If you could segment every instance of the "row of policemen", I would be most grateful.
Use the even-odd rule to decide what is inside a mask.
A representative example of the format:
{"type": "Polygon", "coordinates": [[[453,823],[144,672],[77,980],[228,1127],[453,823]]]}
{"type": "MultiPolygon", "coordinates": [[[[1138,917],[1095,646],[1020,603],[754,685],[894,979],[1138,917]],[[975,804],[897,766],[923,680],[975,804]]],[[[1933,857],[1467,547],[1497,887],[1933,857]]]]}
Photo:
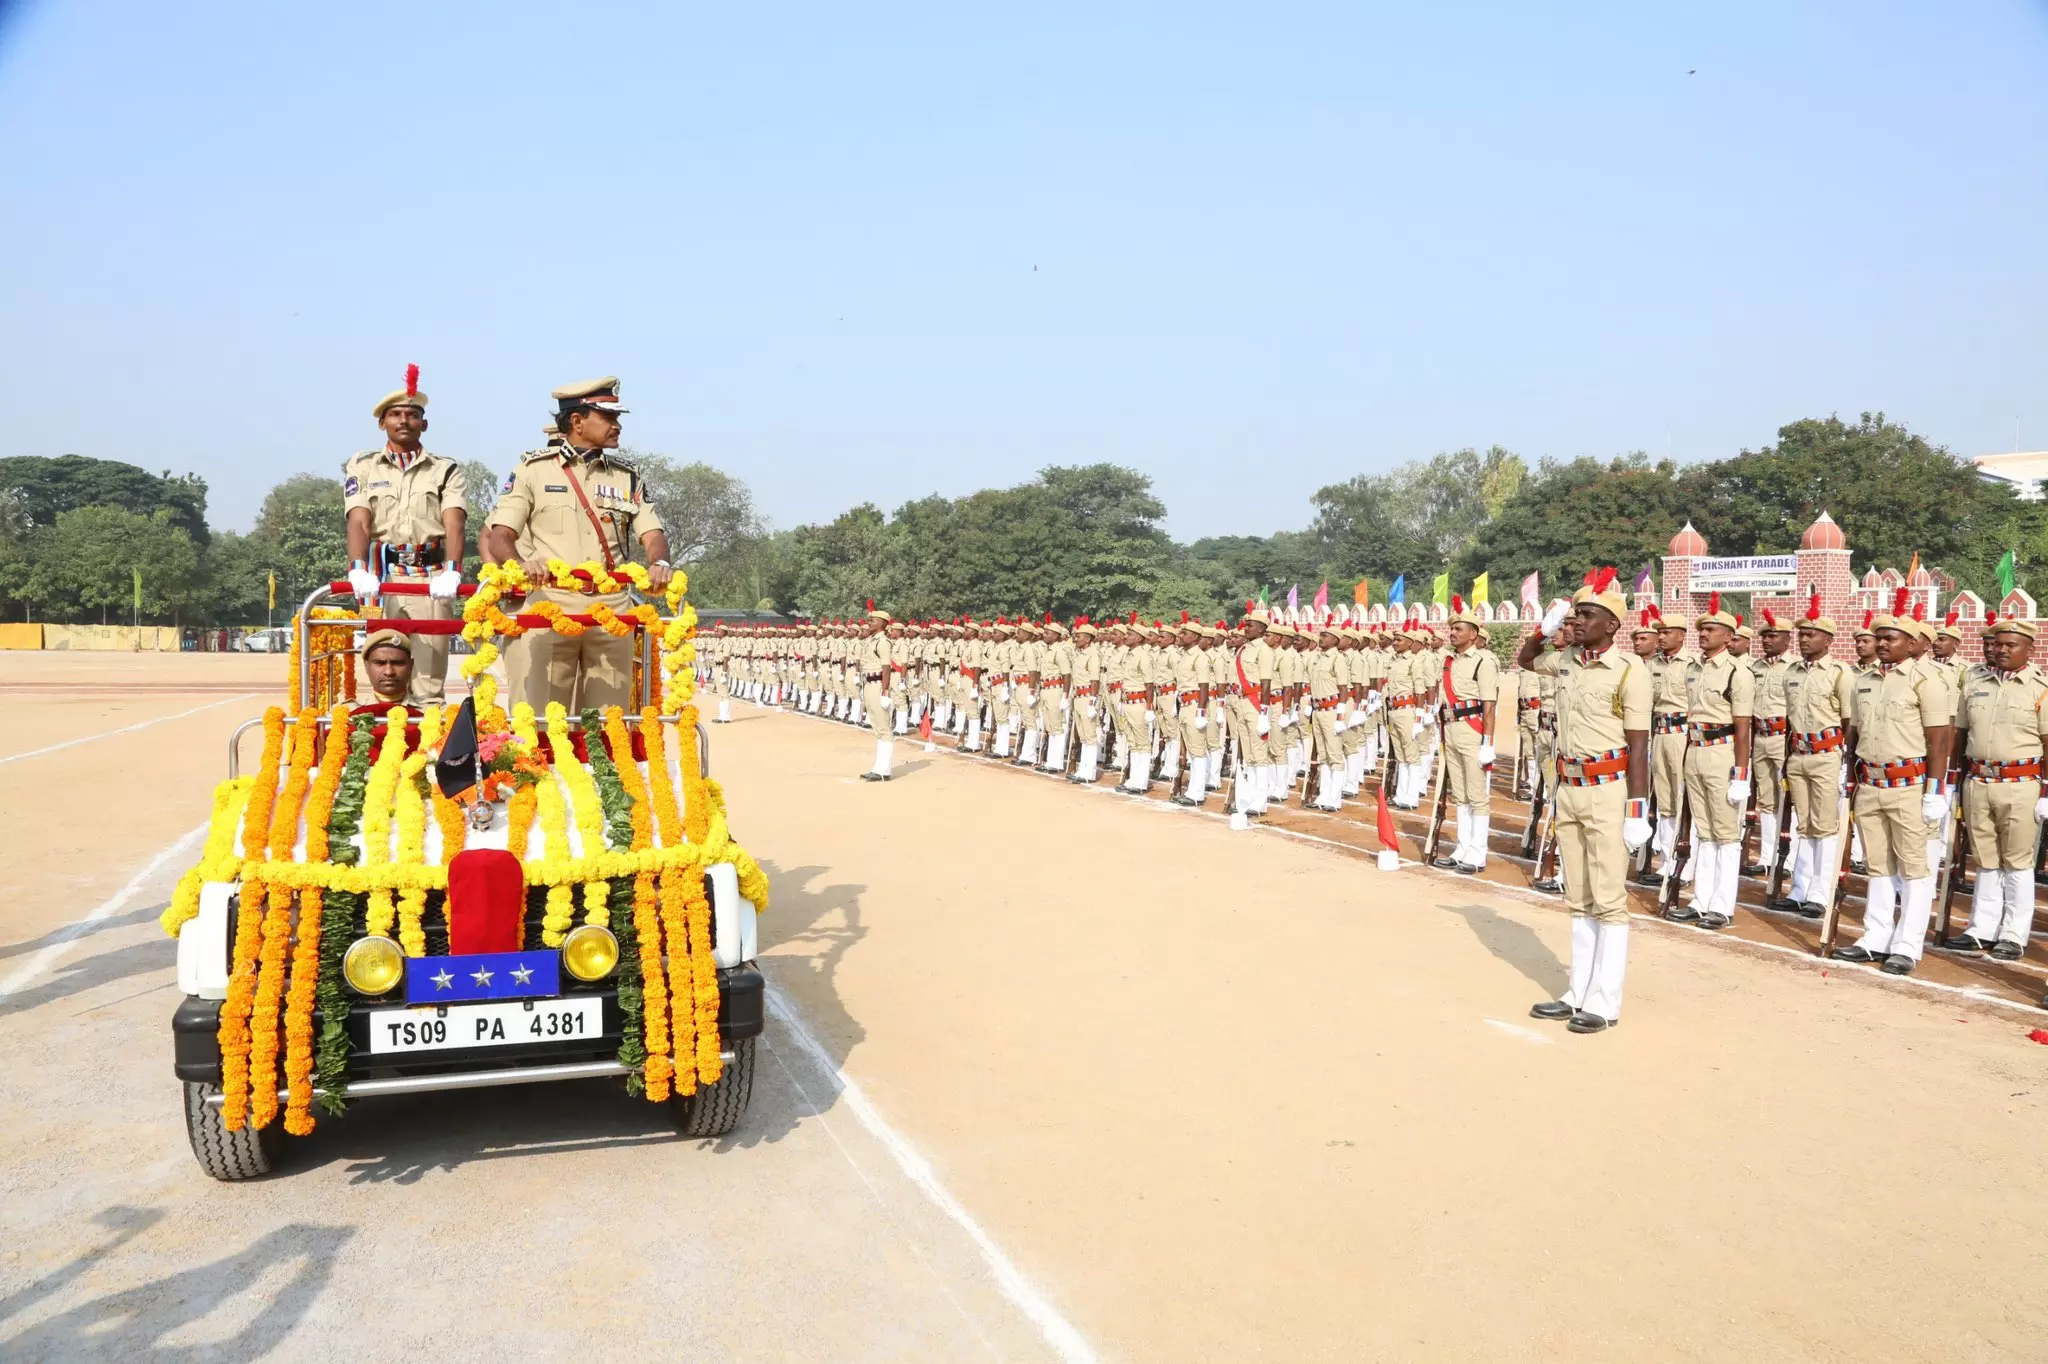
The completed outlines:
{"type": "MultiPolygon", "coordinates": [[[[555,412],[542,446],[522,454],[507,478],[479,540],[483,557],[492,562],[519,561],[532,581],[546,582],[548,559],[619,567],[640,548],[648,565],[650,586],[658,595],[671,577],[666,533],[637,469],[616,455],[624,413],[616,375],[554,389],[555,412]]],[[[419,389],[417,366],[408,366],[405,385],[376,402],[372,414],[385,438],[383,447],[359,452],[343,464],[343,487],[351,589],[365,607],[378,606],[385,618],[453,621],[463,577],[468,489],[459,464],[424,449],[428,396],[419,389]],[[426,595],[383,593],[385,581],[423,581],[426,595]]],[[[529,702],[539,709],[556,700],[573,710],[629,704],[634,639],[588,628],[580,635],[533,629],[507,646],[508,700],[529,702]]],[[[447,634],[413,633],[411,697],[418,704],[443,698],[449,649],[447,634]]],[[[573,614],[586,614],[594,600],[620,610],[631,604],[627,593],[596,596],[537,587],[528,601],[552,601],[573,614]]]]}

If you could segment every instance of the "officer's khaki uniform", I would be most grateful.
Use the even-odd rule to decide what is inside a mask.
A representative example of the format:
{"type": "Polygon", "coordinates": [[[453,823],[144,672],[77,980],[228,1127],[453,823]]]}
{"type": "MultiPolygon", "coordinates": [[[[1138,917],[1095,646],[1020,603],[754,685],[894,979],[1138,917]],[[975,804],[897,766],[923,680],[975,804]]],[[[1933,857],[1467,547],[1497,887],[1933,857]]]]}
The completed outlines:
{"type": "Polygon", "coordinates": [[[1686,741],[1687,670],[1694,657],[1687,649],[1675,655],[1658,654],[1649,663],[1653,685],[1652,735],[1650,739],[1652,767],[1652,793],[1657,815],[1656,842],[1666,858],[1666,873],[1673,873],[1681,790],[1684,786],[1684,760],[1686,741]]]}
{"type": "MultiPolygon", "coordinates": [[[[343,466],[344,513],[366,508],[371,514],[370,571],[385,579],[410,579],[422,583],[441,570],[447,558],[443,510],[466,508],[466,481],[456,461],[424,451],[408,459],[388,447],[354,454],[343,466]]],[[[409,696],[413,704],[443,700],[450,645],[449,635],[417,633],[410,637],[415,666],[409,696]]],[[[414,620],[453,620],[459,604],[422,595],[382,594],[378,600],[384,617],[414,620]]]]}
{"type": "Polygon", "coordinates": [[[1480,763],[1479,751],[1484,741],[1484,705],[1499,702],[1499,669],[1496,657],[1480,642],[1451,655],[1442,702],[1445,714],[1446,774],[1450,789],[1449,802],[1485,817],[1490,811],[1490,770],[1480,763]]]}
{"type": "Polygon", "coordinates": [[[1112,680],[1119,685],[1121,700],[1116,711],[1116,721],[1126,757],[1126,776],[1122,784],[1126,789],[1141,790],[1149,786],[1150,747],[1147,690],[1155,681],[1150,650],[1142,644],[1126,648],[1116,662],[1112,680]]]}
{"type": "Polygon", "coordinates": [[[891,711],[884,703],[889,694],[891,658],[891,642],[885,633],[877,632],[863,637],[858,641],[855,659],[858,671],[862,702],[868,726],[878,741],[889,741],[893,735],[891,711]]]}
{"type": "Polygon", "coordinates": [[[1276,651],[1263,635],[1239,646],[1232,661],[1235,739],[1238,748],[1235,799],[1239,812],[1262,815],[1269,800],[1274,798],[1278,784],[1269,763],[1267,737],[1259,732],[1263,712],[1258,698],[1262,687],[1270,695],[1274,690],[1276,651]]]}
{"type": "Polygon", "coordinates": [[[1393,804],[1413,809],[1420,799],[1420,772],[1422,749],[1420,730],[1421,712],[1414,673],[1415,663],[1422,655],[1413,651],[1397,651],[1391,659],[1385,690],[1386,721],[1397,770],[1393,804]]]}
{"type": "Polygon", "coordinates": [[[1877,956],[1901,955],[1919,960],[1932,907],[1933,877],[1927,858],[1928,829],[1922,815],[1928,745],[1926,731],[1952,724],[1956,699],[1943,674],[1915,659],[1889,667],[1880,665],[1857,683],[1855,710],[1857,768],[1855,810],[1869,872],[1863,934],[1856,945],[1877,956]]]}
{"type": "Polygon", "coordinates": [[[1717,654],[1692,660],[1686,665],[1688,716],[1684,762],[1686,802],[1694,832],[1692,908],[1698,913],[1732,918],[1739,884],[1744,808],[1729,801],[1735,760],[1734,735],[1753,718],[1754,677],[1744,661],[1725,648],[1717,654]]]}
{"type": "Polygon", "coordinates": [[[1341,807],[1343,748],[1337,725],[1346,670],[1343,656],[1338,649],[1319,647],[1304,658],[1305,693],[1302,705],[1309,715],[1310,761],[1320,767],[1317,807],[1334,811],[1341,807]]]}
{"type": "Polygon", "coordinates": [[[1092,782],[1097,778],[1100,755],[1104,648],[1091,630],[1077,634],[1071,665],[1071,696],[1073,737],[1078,749],[1073,779],[1079,782],[1092,782]]]}
{"type": "Polygon", "coordinates": [[[1779,810],[1785,794],[1784,780],[1788,753],[1788,733],[1786,680],[1789,675],[1791,654],[1753,659],[1751,669],[1754,679],[1752,751],[1751,757],[1752,777],[1760,833],[1759,860],[1768,871],[1776,862],[1779,828],[1779,810]]]}
{"type": "MultiPolygon", "coordinates": [[[[531,452],[513,471],[486,524],[530,536],[537,556],[570,564],[626,562],[643,535],[664,529],[634,468],[602,450],[581,457],[568,450],[531,452]],[[573,489],[579,483],[597,516],[595,526],[573,489]]],[[[593,625],[577,636],[538,630],[528,632],[527,699],[540,711],[552,699],[574,711],[592,707],[630,706],[634,635],[614,636],[593,625]]],[[[552,602],[570,614],[587,614],[595,601],[623,613],[632,602],[627,593],[596,595],[536,587],[527,603],[552,602]]]]}
{"type": "Polygon", "coordinates": [[[1800,659],[1788,665],[1783,682],[1787,712],[1786,779],[1798,832],[1791,895],[1811,917],[1826,911],[1835,894],[1842,809],[1842,766],[1846,728],[1854,713],[1854,673],[1840,660],[1825,656],[1815,663],[1800,659]]]}
{"type": "Polygon", "coordinates": [[[2040,827],[2033,814],[2042,792],[2043,735],[2048,735],[2048,675],[2031,663],[2010,674],[1980,664],[1968,669],[1956,723],[1967,730],[1968,775],[1964,787],[1963,810],[1977,872],[1969,935],[1982,941],[2001,940],[2024,948],[2031,932],[2034,904],[2033,868],[2040,827]]]}
{"type": "Polygon", "coordinates": [[[1039,709],[1044,748],[1038,759],[1039,765],[1064,770],[1069,745],[1072,720],[1072,692],[1075,649],[1066,637],[1058,636],[1043,646],[1039,709]]]}

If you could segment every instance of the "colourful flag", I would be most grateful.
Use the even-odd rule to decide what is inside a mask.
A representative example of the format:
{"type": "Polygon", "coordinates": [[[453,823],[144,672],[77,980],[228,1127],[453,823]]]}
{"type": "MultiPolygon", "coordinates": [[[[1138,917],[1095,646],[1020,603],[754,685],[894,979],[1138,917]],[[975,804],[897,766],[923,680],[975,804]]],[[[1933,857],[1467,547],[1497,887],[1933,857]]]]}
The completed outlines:
{"type": "Polygon", "coordinates": [[[1298,585],[1291,584],[1287,601],[1287,606],[1290,613],[1298,612],[1298,585]]]}
{"type": "Polygon", "coordinates": [[[1405,573],[1396,577],[1388,590],[1388,605],[1400,605],[1405,604],[1405,573]]]}
{"type": "Polygon", "coordinates": [[[1367,579],[1361,578],[1352,591],[1354,604],[1363,605],[1369,604],[1369,583],[1367,579]]]}
{"type": "Polygon", "coordinates": [[[1313,608],[1319,612],[1326,612],[1328,607],[1328,584],[1325,580],[1320,586],[1312,602],[1313,608]]]}
{"type": "Polygon", "coordinates": [[[1382,786],[1378,793],[1376,807],[1376,830],[1383,850],[1391,850],[1398,851],[1398,840],[1397,829],[1390,811],[1384,787],[1382,786]]]}
{"type": "Polygon", "coordinates": [[[139,566],[134,566],[132,570],[133,588],[133,604],[135,612],[139,613],[142,602],[142,576],[139,566]]]}
{"type": "Polygon", "coordinates": [[[1533,572],[1523,580],[1520,591],[1521,604],[1541,614],[1539,576],[1537,572],[1533,572]]]}
{"type": "Polygon", "coordinates": [[[1486,605],[1490,603],[1489,594],[1490,584],[1489,573],[1483,572],[1473,580],[1471,596],[1472,602],[1479,605],[1486,605]]]}
{"type": "Polygon", "coordinates": [[[276,576],[273,570],[268,576],[269,595],[268,604],[270,609],[274,610],[276,595],[276,576]]]}
{"type": "Polygon", "coordinates": [[[1913,554],[1906,577],[1907,585],[1911,586],[1914,575],[1918,572],[1920,565],[1920,559],[1917,550],[1913,554]]]}
{"type": "Polygon", "coordinates": [[[1998,580],[2001,603],[2016,590],[2016,557],[2014,551],[2008,550],[1997,564],[1995,572],[1998,580]]]}
{"type": "Polygon", "coordinates": [[[1448,571],[1433,579],[1432,598],[1433,604],[1437,605],[1448,606],[1451,593],[1450,584],[1450,575],[1448,571]]]}
{"type": "Polygon", "coordinates": [[[1654,595],[1654,580],[1650,566],[1647,562],[1636,576],[1633,585],[1633,591],[1638,595],[1654,595]]]}
{"type": "Polygon", "coordinates": [[[1266,586],[1262,585],[1259,590],[1257,601],[1259,607],[1263,609],[1268,606],[1268,590],[1266,586]]]}

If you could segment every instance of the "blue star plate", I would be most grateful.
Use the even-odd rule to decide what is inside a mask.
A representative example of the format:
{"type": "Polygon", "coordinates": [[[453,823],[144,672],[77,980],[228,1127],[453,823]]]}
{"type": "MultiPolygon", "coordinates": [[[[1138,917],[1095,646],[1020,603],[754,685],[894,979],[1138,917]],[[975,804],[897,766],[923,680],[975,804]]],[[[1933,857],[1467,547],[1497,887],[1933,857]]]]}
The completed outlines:
{"type": "Polygon", "coordinates": [[[553,950],[411,958],[406,961],[406,1001],[412,1005],[549,996],[559,994],[559,954],[553,950]]]}

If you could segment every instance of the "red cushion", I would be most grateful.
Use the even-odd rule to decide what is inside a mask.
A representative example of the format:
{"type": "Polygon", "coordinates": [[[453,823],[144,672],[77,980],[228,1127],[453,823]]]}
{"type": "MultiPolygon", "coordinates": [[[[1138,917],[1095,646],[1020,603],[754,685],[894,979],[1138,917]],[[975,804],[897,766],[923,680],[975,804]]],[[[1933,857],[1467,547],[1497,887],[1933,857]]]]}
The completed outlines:
{"type": "Polygon", "coordinates": [[[469,849],[458,854],[449,865],[448,908],[450,954],[511,952],[519,949],[525,897],[521,861],[509,851],[498,849],[469,849]]]}

